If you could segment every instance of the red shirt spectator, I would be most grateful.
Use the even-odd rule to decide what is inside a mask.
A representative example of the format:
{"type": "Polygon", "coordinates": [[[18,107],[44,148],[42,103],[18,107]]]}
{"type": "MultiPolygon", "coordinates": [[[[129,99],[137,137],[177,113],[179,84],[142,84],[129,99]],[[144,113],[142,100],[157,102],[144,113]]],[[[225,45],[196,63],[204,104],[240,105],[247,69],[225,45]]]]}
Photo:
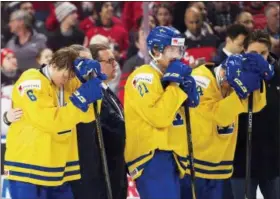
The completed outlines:
{"type": "MultiPolygon", "coordinates": [[[[90,16],[84,19],[84,20],[80,22],[79,26],[80,30],[85,31],[83,32],[87,32],[87,31],[95,26],[95,20],[93,16],[90,16]]],[[[122,21],[117,17],[113,16],[112,19],[113,23],[116,25],[122,25],[122,21]]]]}
{"type": "Polygon", "coordinates": [[[142,6],[143,2],[124,2],[122,16],[122,21],[127,31],[133,30],[131,29],[137,30],[137,20],[143,15],[143,11],[142,6]]]}
{"type": "Polygon", "coordinates": [[[86,34],[85,45],[88,46],[90,41],[93,36],[99,34],[105,36],[109,38],[111,43],[114,43],[115,48],[120,50],[123,55],[125,51],[128,47],[128,34],[124,27],[121,25],[115,24],[112,19],[113,17],[113,10],[112,3],[110,2],[95,2],[95,12],[97,16],[97,18],[95,21],[95,25],[86,32],[86,34]]]}

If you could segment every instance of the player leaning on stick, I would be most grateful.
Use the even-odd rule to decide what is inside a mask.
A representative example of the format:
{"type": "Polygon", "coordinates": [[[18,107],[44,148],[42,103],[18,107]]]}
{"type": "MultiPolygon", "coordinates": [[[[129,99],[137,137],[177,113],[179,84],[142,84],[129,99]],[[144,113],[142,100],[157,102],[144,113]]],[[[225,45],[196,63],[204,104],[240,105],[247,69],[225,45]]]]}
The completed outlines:
{"type": "Polygon", "coordinates": [[[34,69],[26,70],[15,84],[12,95],[13,108],[18,108],[22,109],[24,113],[20,120],[11,124],[7,138],[7,148],[5,156],[5,173],[8,175],[10,192],[13,199],[72,199],[73,197],[68,181],[76,180],[80,178],[80,168],[78,160],[76,124],[80,122],[89,122],[94,120],[94,116],[92,103],[102,98],[101,81],[105,77],[100,71],[100,65],[98,62],[91,60],[84,61],[75,65],[73,64],[78,56],[77,52],[70,48],[64,48],[57,51],[54,55],[49,65],[44,65],[40,70],[34,69]],[[83,78],[94,70],[98,77],[87,81],[83,78]]]}
{"type": "Polygon", "coordinates": [[[144,65],[135,70],[129,77],[125,86],[124,105],[126,132],[126,142],[125,157],[129,170],[130,174],[136,181],[137,188],[140,194],[141,199],[180,199],[180,189],[179,176],[184,174],[184,170],[180,169],[174,157],[187,157],[186,130],[183,103],[187,100],[188,106],[195,107],[199,102],[199,95],[196,90],[196,85],[194,80],[190,75],[192,69],[178,60],[182,57],[184,50],[184,39],[176,29],[168,27],[159,26],[153,29],[150,33],[147,39],[147,44],[149,53],[153,60],[150,64],[144,65]],[[166,84],[166,88],[163,87],[162,83],[166,84]]]}
{"type": "MultiPolygon", "coordinates": [[[[190,112],[194,153],[194,160],[196,180],[196,199],[221,199],[223,191],[223,180],[231,177],[233,170],[233,161],[237,139],[238,115],[248,111],[248,95],[253,92],[253,111],[258,113],[266,104],[266,91],[264,87],[262,92],[260,91],[262,80],[266,80],[271,79],[274,73],[273,69],[263,57],[257,54],[245,54],[243,55],[233,55],[229,57],[219,66],[215,68],[208,68],[204,64],[193,70],[192,75],[196,81],[198,90],[200,94],[200,104],[195,109],[191,109],[190,112]]],[[[181,180],[182,190],[182,199],[191,199],[192,197],[190,176],[189,175],[190,171],[187,165],[188,158],[179,159],[181,163],[185,166],[187,175],[181,180]]]]}

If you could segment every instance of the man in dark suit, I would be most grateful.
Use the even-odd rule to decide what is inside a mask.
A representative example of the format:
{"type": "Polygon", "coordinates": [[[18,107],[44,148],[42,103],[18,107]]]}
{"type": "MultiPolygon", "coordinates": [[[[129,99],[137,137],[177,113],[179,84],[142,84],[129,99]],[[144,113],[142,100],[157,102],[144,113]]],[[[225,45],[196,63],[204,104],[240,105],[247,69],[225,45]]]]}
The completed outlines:
{"type": "MultiPolygon", "coordinates": [[[[92,56],[93,60],[97,60],[101,63],[102,72],[106,74],[108,78],[103,85],[103,96],[101,107],[100,118],[102,129],[109,173],[112,190],[113,199],[126,199],[127,195],[127,185],[126,166],[124,158],[125,138],[125,130],[123,108],[120,102],[116,96],[107,85],[110,80],[114,79],[116,70],[116,62],[112,52],[108,46],[100,44],[94,44],[89,47],[90,51],[90,55],[88,49],[75,45],[76,50],[80,51],[80,55],[87,57],[92,56]]],[[[105,177],[101,160],[101,153],[99,148],[95,121],[90,123],[81,123],[77,125],[77,132],[79,155],[81,171],[81,179],[72,183],[72,188],[75,198],[76,199],[107,199],[107,193],[105,181],[105,177]]]]}

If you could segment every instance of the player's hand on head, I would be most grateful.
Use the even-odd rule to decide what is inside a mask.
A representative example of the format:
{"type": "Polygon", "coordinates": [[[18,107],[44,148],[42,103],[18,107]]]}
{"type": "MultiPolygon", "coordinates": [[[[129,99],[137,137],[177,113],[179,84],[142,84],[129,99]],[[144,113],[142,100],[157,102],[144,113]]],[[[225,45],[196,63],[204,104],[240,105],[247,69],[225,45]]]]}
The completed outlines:
{"type": "Polygon", "coordinates": [[[93,78],[84,83],[74,92],[70,98],[73,104],[84,112],[86,112],[88,109],[88,105],[98,100],[102,99],[103,94],[102,93],[101,80],[98,78],[93,78]]]}
{"type": "Polygon", "coordinates": [[[192,70],[192,68],[188,66],[179,60],[175,60],[171,62],[167,68],[164,75],[162,79],[163,82],[175,82],[180,84],[183,83],[183,77],[189,76],[191,74],[192,70]]]}
{"type": "Polygon", "coordinates": [[[73,66],[74,64],[74,70],[76,75],[79,79],[83,83],[89,80],[93,75],[97,77],[101,80],[106,80],[107,78],[107,76],[101,72],[101,66],[99,62],[95,60],[84,58],[78,58],[74,61],[73,66]]]}
{"type": "Polygon", "coordinates": [[[269,80],[273,77],[274,73],[274,67],[268,63],[269,62],[265,60],[262,55],[255,53],[246,53],[242,55],[243,57],[243,69],[246,71],[252,72],[260,74],[263,79],[265,80],[269,80]]]}
{"type": "Polygon", "coordinates": [[[235,91],[240,98],[243,99],[247,98],[249,94],[256,90],[260,89],[262,78],[260,74],[260,73],[255,72],[246,70],[243,68],[245,60],[243,56],[239,55],[233,55],[229,57],[228,57],[226,61],[223,63],[222,67],[225,69],[226,79],[230,85],[235,91]]]}
{"type": "Polygon", "coordinates": [[[198,92],[196,87],[196,83],[193,77],[191,76],[187,76],[183,78],[183,82],[180,86],[185,92],[188,96],[187,100],[186,101],[186,105],[190,107],[195,107],[199,105],[200,100],[200,96],[198,92]]]}

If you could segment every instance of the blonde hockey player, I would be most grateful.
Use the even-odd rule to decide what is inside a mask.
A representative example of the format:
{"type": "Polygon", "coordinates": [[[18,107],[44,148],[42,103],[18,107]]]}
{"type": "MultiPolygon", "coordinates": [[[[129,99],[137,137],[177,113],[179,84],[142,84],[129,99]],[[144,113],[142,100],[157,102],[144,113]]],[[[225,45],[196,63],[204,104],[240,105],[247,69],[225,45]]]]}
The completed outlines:
{"type": "Polygon", "coordinates": [[[101,79],[105,77],[100,71],[100,65],[97,61],[82,59],[78,58],[78,53],[70,48],[64,48],[55,52],[49,65],[43,65],[41,69],[30,69],[23,73],[13,88],[12,97],[13,108],[18,108],[22,109],[24,113],[20,120],[12,123],[9,129],[7,139],[7,148],[5,156],[5,173],[8,175],[10,192],[13,199],[72,199],[73,197],[68,181],[76,180],[80,178],[80,169],[78,158],[76,128],[76,124],[80,122],[91,122],[94,118],[93,108],[89,105],[102,98],[101,85],[101,79]],[[93,78],[87,81],[83,78],[94,70],[99,78],[93,78]],[[65,99],[66,104],[62,103],[65,99]]]}
{"type": "MultiPolygon", "coordinates": [[[[253,111],[258,112],[266,105],[265,88],[260,92],[262,79],[270,79],[273,75],[273,68],[259,54],[244,54],[242,55],[231,55],[221,66],[214,68],[209,68],[203,65],[193,70],[192,75],[195,79],[197,84],[197,88],[200,94],[200,105],[194,109],[191,109],[190,113],[192,132],[194,156],[194,163],[196,179],[195,183],[196,193],[196,199],[221,199],[223,191],[223,180],[231,177],[233,170],[233,161],[237,137],[238,115],[248,111],[248,96],[253,92],[253,111]]],[[[189,156],[179,159],[180,164],[186,169],[186,175],[181,181],[181,199],[192,199],[190,169],[188,165],[189,156]]]]}
{"type": "Polygon", "coordinates": [[[135,180],[141,199],[180,199],[180,189],[179,176],[184,174],[184,170],[178,167],[178,163],[176,159],[187,156],[186,131],[183,103],[186,101],[189,107],[195,107],[199,102],[199,97],[194,79],[190,76],[191,68],[179,61],[184,52],[184,46],[185,40],[176,29],[168,27],[159,26],[153,29],[147,38],[147,44],[150,55],[153,59],[150,64],[144,65],[135,70],[129,77],[125,86],[124,107],[126,131],[126,141],[125,158],[131,175],[135,180]],[[162,87],[162,83],[167,84],[166,88],[162,87]],[[188,81],[182,86],[184,80],[188,81]]]}

